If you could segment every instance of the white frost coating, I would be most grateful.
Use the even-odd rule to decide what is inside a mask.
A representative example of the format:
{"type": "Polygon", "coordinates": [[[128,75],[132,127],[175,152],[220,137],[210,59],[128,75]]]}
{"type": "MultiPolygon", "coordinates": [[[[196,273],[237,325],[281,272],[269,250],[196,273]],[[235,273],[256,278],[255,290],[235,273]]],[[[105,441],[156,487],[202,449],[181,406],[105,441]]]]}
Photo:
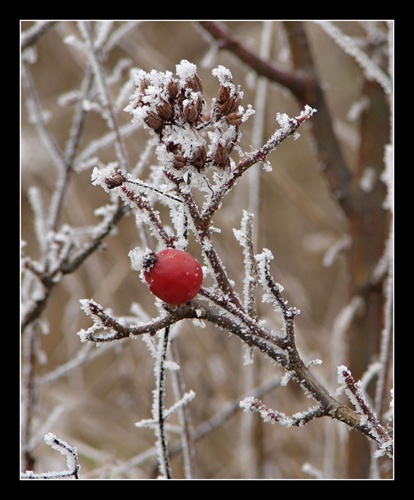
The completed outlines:
{"type": "Polygon", "coordinates": [[[213,69],[212,72],[213,76],[217,77],[219,80],[220,84],[225,85],[226,85],[233,79],[231,71],[227,68],[221,65],[217,66],[219,67],[213,69]]]}
{"type": "Polygon", "coordinates": [[[68,471],[75,471],[77,464],[77,452],[76,448],[70,447],[66,442],[62,440],[57,438],[54,434],[49,432],[44,436],[44,440],[46,444],[66,457],[66,465],[68,471]]]}
{"type": "Polygon", "coordinates": [[[239,402],[239,406],[245,411],[247,412],[250,411],[251,408],[255,401],[255,398],[252,396],[250,396],[245,398],[239,402]]]}
{"type": "Polygon", "coordinates": [[[114,172],[119,166],[119,162],[110,162],[107,166],[102,168],[94,167],[91,175],[92,185],[101,187],[107,192],[111,192],[106,183],[106,179],[112,176],[114,172]]]}
{"type": "Polygon", "coordinates": [[[282,377],[280,383],[281,386],[287,386],[287,385],[294,377],[294,372],[290,371],[286,371],[284,375],[282,377]]]}
{"type": "Polygon", "coordinates": [[[195,64],[191,63],[187,60],[183,59],[180,63],[176,65],[176,73],[177,75],[180,79],[183,84],[186,80],[191,78],[195,75],[197,70],[197,66],[195,64]]]}
{"type": "Polygon", "coordinates": [[[194,326],[198,327],[203,329],[206,328],[206,323],[204,321],[197,319],[193,319],[192,322],[194,326]]]}
{"type": "Polygon", "coordinates": [[[305,366],[308,367],[318,365],[322,365],[323,363],[323,361],[319,359],[314,359],[305,363],[305,366]]]}
{"type": "Polygon", "coordinates": [[[195,398],[196,394],[193,390],[190,390],[183,395],[182,398],[175,403],[169,408],[165,410],[164,418],[168,418],[169,416],[175,412],[180,408],[192,401],[195,398]]]}
{"type": "Polygon", "coordinates": [[[374,188],[375,187],[375,183],[377,180],[377,176],[376,169],[373,167],[369,166],[364,169],[364,170],[360,179],[359,185],[361,190],[367,193],[371,192],[374,188]]]}
{"type": "Polygon", "coordinates": [[[30,186],[28,190],[28,195],[30,204],[34,214],[34,224],[36,237],[42,252],[46,252],[48,238],[47,237],[48,231],[48,227],[46,214],[44,209],[43,202],[40,189],[34,186],[30,186]]]}
{"type": "Polygon", "coordinates": [[[164,363],[164,368],[173,371],[177,371],[181,368],[180,367],[176,362],[170,360],[166,360],[164,363]]]}
{"type": "Polygon", "coordinates": [[[248,365],[253,364],[254,360],[253,349],[249,346],[245,344],[243,344],[243,365],[247,366],[248,365]]]}
{"type": "Polygon", "coordinates": [[[276,120],[282,129],[283,128],[288,128],[290,124],[290,117],[285,113],[279,113],[279,111],[276,115],[276,120]]]}
{"type": "Polygon", "coordinates": [[[302,467],[302,472],[303,472],[311,476],[316,479],[324,479],[327,477],[326,476],[323,471],[319,469],[308,463],[304,463],[302,467]]]}
{"type": "Polygon", "coordinates": [[[143,269],[143,263],[144,257],[150,253],[152,251],[148,248],[136,247],[135,248],[131,250],[128,254],[129,257],[131,261],[131,268],[136,271],[142,271],[143,269]]]}
{"type": "Polygon", "coordinates": [[[389,144],[385,146],[384,160],[385,166],[384,170],[381,175],[380,178],[384,183],[387,187],[387,194],[383,206],[384,208],[390,210],[393,214],[394,208],[394,156],[393,158],[394,150],[393,145],[389,144]]]}
{"type": "Polygon", "coordinates": [[[362,112],[366,110],[371,102],[367,96],[363,96],[358,100],[353,103],[350,107],[347,114],[347,119],[350,121],[355,121],[360,118],[362,112]]]}

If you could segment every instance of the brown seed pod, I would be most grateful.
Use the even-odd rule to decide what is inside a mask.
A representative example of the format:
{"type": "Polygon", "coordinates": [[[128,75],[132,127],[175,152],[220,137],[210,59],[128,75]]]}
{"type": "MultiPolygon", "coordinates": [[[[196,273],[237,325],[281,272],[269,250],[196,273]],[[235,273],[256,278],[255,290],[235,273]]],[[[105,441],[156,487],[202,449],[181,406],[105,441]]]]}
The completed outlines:
{"type": "Polygon", "coordinates": [[[174,100],[177,96],[179,92],[179,85],[177,81],[178,80],[173,79],[171,80],[170,80],[166,86],[166,90],[168,94],[169,98],[169,99],[174,100]]]}
{"type": "Polygon", "coordinates": [[[183,168],[186,164],[186,160],[184,156],[180,153],[174,154],[173,167],[179,170],[183,168]]]}
{"type": "Polygon", "coordinates": [[[226,116],[225,119],[229,125],[233,125],[238,126],[242,123],[243,119],[242,120],[242,115],[236,112],[233,112],[226,116]]]}
{"type": "Polygon", "coordinates": [[[198,92],[203,92],[203,89],[201,81],[197,74],[194,74],[194,75],[186,80],[186,86],[192,90],[198,92]]]}
{"type": "Polygon", "coordinates": [[[225,116],[237,110],[241,100],[238,94],[234,94],[234,95],[230,97],[220,106],[220,110],[221,114],[225,116]]]}
{"type": "Polygon", "coordinates": [[[145,95],[146,90],[150,84],[149,79],[145,78],[142,78],[139,83],[140,94],[145,95]]]}
{"type": "Polygon", "coordinates": [[[191,100],[187,100],[184,105],[183,108],[182,117],[185,122],[189,122],[190,123],[194,122],[198,119],[200,112],[197,107],[197,103],[191,100]]]}
{"type": "Polygon", "coordinates": [[[229,87],[221,85],[219,89],[218,95],[219,97],[219,103],[221,104],[225,102],[230,96],[230,91],[229,87]]]}
{"type": "Polygon", "coordinates": [[[225,147],[220,143],[219,143],[213,157],[213,164],[221,168],[225,168],[229,165],[230,161],[229,160],[227,148],[225,147]]]}
{"type": "Polygon", "coordinates": [[[149,127],[157,132],[158,131],[162,128],[163,124],[162,118],[157,114],[154,112],[150,110],[151,111],[148,111],[147,115],[144,119],[144,121],[149,127]]]}
{"type": "Polygon", "coordinates": [[[206,161],[207,154],[204,146],[199,146],[194,152],[191,159],[190,163],[200,172],[202,168],[203,168],[206,161]]]}
{"type": "Polygon", "coordinates": [[[113,174],[105,179],[105,183],[109,189],[114,189],[112,188],[118,187],[123,184],[123,183],[126,179],[123,175],[120,170],[113,172],[113,174]]]}
{"type": "Polygon", "coordinates": [[[171,120],[172,116],[173,118],[174,111],[173,107],[170,102],[166,101],[167,100],[162,99],[160,103],[157,105],[157,109],[158,115],[162,118],[166,120],[171,120]]]}

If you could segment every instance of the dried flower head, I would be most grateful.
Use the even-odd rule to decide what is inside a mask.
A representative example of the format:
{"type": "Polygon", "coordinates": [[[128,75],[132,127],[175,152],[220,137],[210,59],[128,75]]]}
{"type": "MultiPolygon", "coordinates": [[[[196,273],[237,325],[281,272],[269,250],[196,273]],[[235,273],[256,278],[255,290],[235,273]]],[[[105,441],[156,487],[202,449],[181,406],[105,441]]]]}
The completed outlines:
{"type": "Polygon", "coordinates": [[[156,152],[159,162],[165,168],[171,167],[176,170],[185,171],[192,168],[201,173],[209,165],[222,169],[230,168],[230,155],[234,146],[240,139],[239,127],[253,111],[249,107],[246,113],[241,105],[243,94],[233,83],[231,71],[221,66],[213,70],[213,75],[217,76],[220,82],[217,99],[213,99],[211,112],[203,114],[206,104],[203,94],[203,87],[195,65],[183,59],[176,67],[176,77],[170,72],[163,73],[154,70],[149,73],[138,71],[135,77],[136,90],[131,97],[130,104],[124,109],[133,115],[133,120],[149,129],[158,142],[156,152]],[[210,138],[210,144],[206,143],[206,138],[210,138]]]}

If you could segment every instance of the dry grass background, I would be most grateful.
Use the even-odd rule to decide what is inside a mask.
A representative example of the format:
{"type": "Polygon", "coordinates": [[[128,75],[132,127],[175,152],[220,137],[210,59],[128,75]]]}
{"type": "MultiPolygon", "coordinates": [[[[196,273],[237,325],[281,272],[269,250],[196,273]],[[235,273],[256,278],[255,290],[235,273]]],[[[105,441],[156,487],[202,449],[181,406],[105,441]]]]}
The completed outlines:
{"type": "MultiPolygon", "coordinates": [[[[328,267],[322,263],[326,251],[345,234],[346,223],[316,163],[308,133],[303,126],[299,140],[287,139],[269,158],[274,169],[270,172],[261,172],[258,252],[263,247],[270,248],[275,256],[272,266],[273,275],[285,288],[285,297],[302,311],[296,322],[299,349],[305,359],[320,358],[324,363],[313,371],[334,391],[336,383],[336,365],[347,361],[333,358],[332,332],[335,319],[347,301],[347,274],[341,255],[328,267]]],[[[53,382],[39,386],[36,424],[39,429],[57,406],[61,408],[60,416],[46,432],[51,431],[78,449],[82,478],[151,478],[157,476],[154,458],[124,471],[123,464],[155,444],[151,430],[135,429],[134,422],[150,416],[154,384],[153,361],[143,341],[139,338],[109,347],[104,353],[53,382]]],[[[196,443],[197,477],[210,479],[233,478],[309,478],[302,468],[306,462],[339,478],[346,476],[344,450],[348,431],[338,423],[322,419],[299,429],[266,424],[238,409],[223,424],[196,443]]],[[[75,356],[81,346],[77,332],[91,324],[79,307],[79,299],[92,298],[118,315],[127,315],[133,302],[141,304],[150,315],[156,313],[153,299],[130,266],[128,252],[140,242],[133,218],[129,216],[120,221],[117,234],[107,238],[105,248],[93,254],[74,274],[66,276],[54,291],[44,314],[49,324],[49,333],[40,339],[45,361],[36,365],[39,378],[75,356]]],[[[243,350],[239,340],[208,325],[203,330],[189,322],[181,324],[176,342],[186,389],[196,391],[196,397],[189,407],[192,425],[196,428],[246,393],[249,384],[259,384],[282,371],[270,361],[256,357],[253,366],[243,366],[243,350]]],[[[243,104],[254,104],[256,83],[253,74],[226,52],[218,52],[204,65],[210,46],[199,29],[190,21],[148,21],[137,24],[110,54],[104,65],[109,75],[121,58],[129,58],[133,67],[173,71],[182,58],[197,64],[208,103],[216,94],[218,85],[210,70],[220,64],[229,68],[245,93],[243,104]]],[[[87,61],[80,51],[65,43],[65,37],[78,31],[75,22],[61,21],[37,43],[37,59],[31,70],[41,104],[50,114],[48,125],[60,147],[65,148],[73,114],[73,106],[59,104],[59,96],[80,87],[87,61]]],[[[305,22],[312,49],[346,158],[354,165],[358,141],[357,123],[348,119],[348,111],[359,95],[362,78],[358,66],[312,22],[305,22]]],[[[27,255],[39,256],[33,230],[33,217],[27,198],[27,187],[34,185],[41,189],[47,207],[57,179],[53,166],[32,125],[28,120],[22,92],[21,234],[27,245],[27,255]]],[[[240,225],[242,210],[247,208],[249,176],[244,176],[226,200],[214,223],[223,231],[217,237],[217,247],[230,275],[241,289],[242,255],[231,229],[240,225]]],[[[107,194],[91,185],[89,169],[74,176],[65,204],[62,222],[75,226],[92,225],[99,222],[93,211],[107,201],[107,194]]],[[[300,111],[289,93],[278,85],[268,85],[266,99],[265,140],[277,129],[276,112],[286,112],[292,117],[300,111]]],[[[273,390],[262,399],[270,406],[288,414],[305,409],[312,404],[293,383],[273,390]]],[[[232,29],[249,48],[259,52],[262,21],[229,22],[232,29]]],[[[37,471],[60,470],[64,464],[63,458],[40,441],[34,450],[37,471]]],[[[80,150],[107,132],[105,122],[93,111],[88,116],[80,150]]],[[[136,163],[148,137],[147,131],[139,130],[125,140],[130,161],[136,163]]],[[[274,22],[272,57],[282,63],[285,55],[282,23],[274,22]]],[[[244,150],[250,149],[254,120],[253,116],[242,129],[244,150]]],[[[340,23],[343,30],[352,35],[363,34],[357,22],[340,23]]],[[[176,456],[172,462],[174,478],[183,477],[181,458],[176,456]]],[[[101,162],[113,161],[116,153],[110,148],[98,152],[101,162]]],[[[259,313],[271,321],[277,321],[265,305],[259,305],[259,313]]],[[[121,124],[129,123],[130,117],[120,106],[118,117],[121,124]]],[[[126,69],[120,83],[111,89],[114,98],[128,77],[126,69]]],[[[23,31],[33,22],[22,22],[23,31]]],[[[171,388],[166,396],[172,402],[171,388]]]]}

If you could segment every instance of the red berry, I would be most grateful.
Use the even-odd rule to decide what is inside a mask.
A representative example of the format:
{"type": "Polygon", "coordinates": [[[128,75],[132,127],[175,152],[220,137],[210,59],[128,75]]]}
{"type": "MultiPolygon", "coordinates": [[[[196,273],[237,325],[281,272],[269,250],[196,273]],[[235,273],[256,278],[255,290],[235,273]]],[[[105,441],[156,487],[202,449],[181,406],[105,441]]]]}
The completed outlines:
{"type": "Polygon", "coordinates": [[[173,305],[183,304],[191,300],[196,296],[200,289],[202,284],[203,276],[202,268],[196,259],[186,252],[181,250],[168,248],[159,252],[155,257],[155,263],[151,266],[144,268],[144,276],[152,293],[166,303],[173,305]]]}

